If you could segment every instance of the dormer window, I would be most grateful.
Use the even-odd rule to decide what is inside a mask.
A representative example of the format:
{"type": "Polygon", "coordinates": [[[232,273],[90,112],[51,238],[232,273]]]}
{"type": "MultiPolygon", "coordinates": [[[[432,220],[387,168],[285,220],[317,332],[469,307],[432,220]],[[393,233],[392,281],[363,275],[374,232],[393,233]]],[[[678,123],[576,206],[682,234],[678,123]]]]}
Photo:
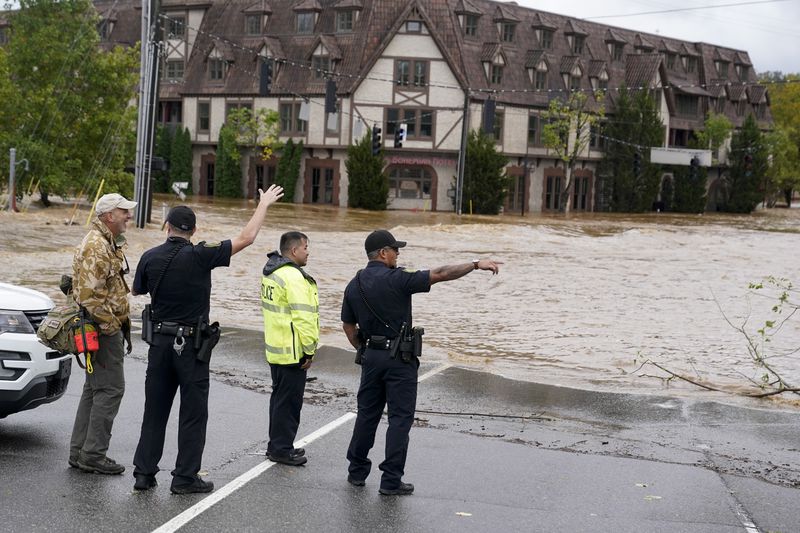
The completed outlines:
{"type": "Polygon", "coordinates": [[[666,61],[666,65],[668,69],[673,69],[675,68],[676,58],[676,54],[667,52],[665,55],[666,61]]]}
{"type": "Polygon", "coordinates": [[[514,42],[516,23],[512,22],[505,21],[500,24],[501,28],[501,38],[503,42],[514,42]]]}
{"type": "Polygon", "coordinates": [[[250,14],[245,16],[245,35],[260,35],[262,32],[262,15],[256,14],[250,14]]]}
{"type": "Polygon", "coordinates": [[[616,61],[622,61],[624,54],[624,50],[625,44],[618,42],[608,43],[611,50],[612,59],[616,61]]]}
{"type": "Polygon", "coordinates": [[[474,14],[464,14],[464,35],[467,36],[473,37],[477,35],[477,31],[478,23],[479,16],[474,14]]]}
{"type": "Polygon", "coordinates": [[[570,91],[579,91],[581,87],[581,79],[583,75],[583,72],[579,65],[576,64],[569,73],[564,74],[565,80],[565,85],[568,87],[570,91]]]}
{"type": "Polygon", "coordinates": [[[571,33],[566,35],[567,40],[572,54],[574,55],[578,55],[582,54],[585,42],[585,35],[576,33],[571,33]]]}
{"type": "Polygon", "coordinates": [[[542,91],[546,89],[548,68],[546,61],[542,60],[533,68],[528,68],[528,74],[535,90],[542,91]]]}
{"type": "Polygon", "coordinates": [[[408,20],[405,25],[405,29],[406,33],[422,33],[422,22],[417,20],[408,20]]]}
{"type": "Polygon", "coordinates": [[[314,28],[315,24],[315,12],[297,12],[296,15],[296,32],[299,34],[309,34],[313,33],[314,28]]]}
{"type": "Polygon", "coordinates": [[[748,78],[749,70],[749,66],[747,65],[741,64],[737,64],[735,68],[736,68],[736,73],[739,79],[743,81],[744,81],[748,78]]]}
{"type": "Polygon", "coordinates": [[[540,48],[545,50],[552,49],[554,33],[554,31],[550,29],[539,29],[539,42],[540,48]]]}
{"type": "Polygon", "coordinates": [[[314,78],[319,79],[323,79],[330,70],[331,65],[330,56],[326,55],[316,55],[312,57],[312,69],[314,74],[314,78]]]}
{"type": "Polygon", "coordinates": [[[215,57],[209,57],[208,62],[208,72],[209,80],[214,81],[220,81],[224,80],[226,64],[223,58],[215,57]]]}
{"type": "Polygon", "coordinates": [[[714,62],[714,63],[718,76],[725,78],[728,76],[728,62],[719,60],[714,62]]]}
{"type": "Polygon", "coordinates": [[[490,72],[490,83],[497,85],[502,84],[503,72],[503,65],[496,64],[492,64],[490,72]]]}
{"type": "Polygon", "coordinates": [[[353,31],[355,15],[355,11],[351,9],[349,10],[343,10],[337,11],[336,16],[336,31],[339,33],[345,33],[353,31]]]}
{"type": "Polygon", "coordinates": [[[607,91],[608,87],[609,76],[606,70],[604,70],[596,77],[590,78],[591,83],[592,87],[595,92],[600,91],[604,92],[607,91]]]}
{"type": "Polygon", "coordinates": [[[687,73],[693,73],[697,71],[697,58],[693,56],[684,56],[684,66],[687,73]]]}
{"type": "Polygon", "coordinates": [[[101,40],[106,40],[110,33],[110,22],[107,20],[101,20],[97,25],[97,31],[98,35],[101,40]]]}
{"type": "Polygon", "coordinates": [[[181,39],[185,37],[186,19],[184,16],[170,16],[167,20],[167,39],[181,39]]]}

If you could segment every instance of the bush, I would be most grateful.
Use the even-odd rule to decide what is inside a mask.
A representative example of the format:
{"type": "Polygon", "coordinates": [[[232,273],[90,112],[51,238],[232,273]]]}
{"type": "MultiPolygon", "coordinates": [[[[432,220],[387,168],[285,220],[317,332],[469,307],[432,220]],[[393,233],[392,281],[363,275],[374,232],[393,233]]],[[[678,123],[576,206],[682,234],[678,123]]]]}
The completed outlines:
{"type": "Polygon", "coordinates": [[[383,210],[387,209],[389,187],[387,178],[383,173],[384,161],[382,152],[377,156],[372,156],[371,132],[367,131],[364,137],[357,144],[349,145],[347,159],[345,163],[348,174],[348,203],[350,207],[374,210],[383,210]]]}

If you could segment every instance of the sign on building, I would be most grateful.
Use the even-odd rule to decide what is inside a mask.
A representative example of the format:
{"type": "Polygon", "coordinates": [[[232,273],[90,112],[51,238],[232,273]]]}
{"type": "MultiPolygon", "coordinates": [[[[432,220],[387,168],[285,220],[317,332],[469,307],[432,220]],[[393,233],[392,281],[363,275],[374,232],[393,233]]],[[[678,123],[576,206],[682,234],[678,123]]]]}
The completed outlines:
{"type": "Polygon", "coordinates": [[[652,147],[650,154],[650,162],[660,164],[689,166],[693,157],[698,157],[701,166],[710,167],[712,163],[712,158],[710,150],[676,148],[660,148],[652,147]]]}

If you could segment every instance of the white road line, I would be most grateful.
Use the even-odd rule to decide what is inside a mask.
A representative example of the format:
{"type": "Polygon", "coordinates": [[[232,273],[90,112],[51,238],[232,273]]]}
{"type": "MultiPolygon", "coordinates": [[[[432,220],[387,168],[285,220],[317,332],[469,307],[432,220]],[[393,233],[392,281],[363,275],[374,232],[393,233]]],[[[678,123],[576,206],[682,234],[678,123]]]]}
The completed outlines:
{"type": "MultiPolygon", "coordinates": [[[[204,512],[230,495],[243,486],[257,477],[277,463],[266,460],[233,480],[221,488],[173,518],[153,531],[153,533],[173,533],[204,512]]],[[[318,429],[295,443],[295,447],[304,447],[319,438],[331,432],[340,426],[356,417],[356,413],[349,412],[318,429]]],[[[423,381],[453,365],[445,363],[418,378],[418,382],[423,381]]]]}

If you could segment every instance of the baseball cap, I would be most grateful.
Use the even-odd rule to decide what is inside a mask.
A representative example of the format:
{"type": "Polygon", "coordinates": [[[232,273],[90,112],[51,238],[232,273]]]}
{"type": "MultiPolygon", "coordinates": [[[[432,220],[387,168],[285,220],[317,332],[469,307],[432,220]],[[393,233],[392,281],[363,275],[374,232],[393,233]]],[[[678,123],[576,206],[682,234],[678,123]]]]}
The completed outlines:
{"type": "Polygon", "coordinates": [[[389,247],[400,248],[405,247],[407,243],[404,241],[397,241],[389,231],[385,230],[375,230],[365,239],[365,249],[367,254],[385,247],[389,247]]]}
{"type": "Polygon", "coordinates": [[[127,210],[132,209],[137,206],[137,202],[130,201],[118,193],[109,193],[111,194],[106,194],[100,197],[95,206],[95,214],[100,215],[112,211],[116,208],[119,208],[127,210]]]}
{"type": "Polygon", "coordinates": [[[196,224],[196,216],[190,207],[181,205],[173,207],[168,213],[167,220],[172,226],[183,231],[190,231],[194,229],[196,224]]]}

